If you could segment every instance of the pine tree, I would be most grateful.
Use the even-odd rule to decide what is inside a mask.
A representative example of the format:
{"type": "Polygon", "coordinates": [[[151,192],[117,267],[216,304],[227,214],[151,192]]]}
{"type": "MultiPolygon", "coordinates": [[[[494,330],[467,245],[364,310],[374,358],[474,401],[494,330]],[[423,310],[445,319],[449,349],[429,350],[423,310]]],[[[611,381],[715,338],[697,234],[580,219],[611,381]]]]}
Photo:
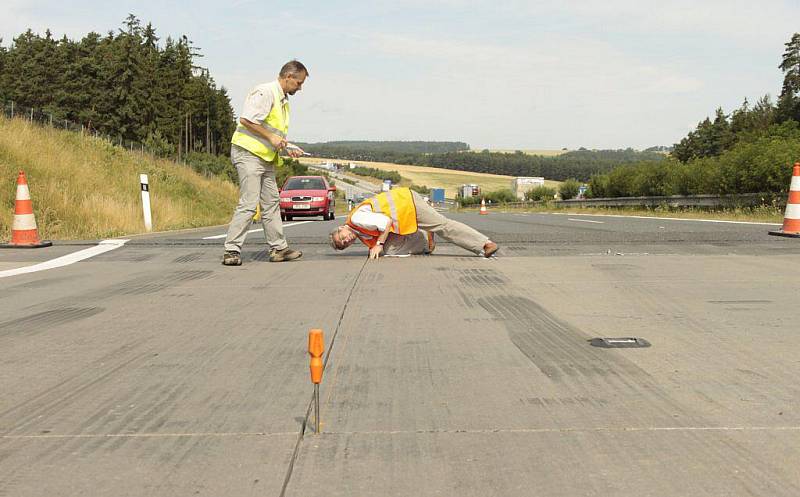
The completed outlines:
{"type": "Polygon", "coordinates": [[[786,47],[779,68],[784,72],[784,79],[778,105],[778,114],[781,121],[792,119],[800,121],[800,33],[795,33],[785,45],[786,47]]]}
{"type": "Polygon", "coordinates": [[[65,38],[55,39],[48,30],[43,37],[28,30],[14,39],[8,50],[0,44],[0,102],[14,101],[19,113],[31,107],[51,113],[55,119],[74,121],[111,136],[128,140],[153,142],[161,153],[178,148],[210,151],[226,154],[229,150],[229,140],[235,126],[229,98],[224,88],[218,89],[208,70],[194,64],[202,54],[185,35],[175,40],[168,37],[162,49],[154,27],[149,22],[144,28],[137,17],[132,14],[127,17],[118,31],[110,31],[103,35],[91,32],[78,42],[65,38]]]}

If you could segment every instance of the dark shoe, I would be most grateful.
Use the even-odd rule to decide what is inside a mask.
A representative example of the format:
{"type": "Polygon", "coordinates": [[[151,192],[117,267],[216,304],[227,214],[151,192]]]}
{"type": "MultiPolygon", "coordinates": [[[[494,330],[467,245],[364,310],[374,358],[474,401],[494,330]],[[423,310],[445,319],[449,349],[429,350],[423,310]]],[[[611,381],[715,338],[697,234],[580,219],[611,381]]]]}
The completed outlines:
{"type": "Polygon", "coordinates": [[[484,245],[483,250],[483,257],[488,258],[495,254],[499,248],[497,244],[491,241],[489,241],[484,245]]]}
{"type": "Polygon", "coordinates": [[[301,251],[294,250],[287,247],[287,248],[280,250],[274,250],[274,249],[270,252],[269,261],[272,262],[283,262],[298,259],[303,256],[301,251]]]}
{"type": "Polygon", "coordinates": [[[226,266],[240,266],[242,263],[241,256],[239,252],[231,251],[226,251],[223,256],[222,264],[226,266]]]}

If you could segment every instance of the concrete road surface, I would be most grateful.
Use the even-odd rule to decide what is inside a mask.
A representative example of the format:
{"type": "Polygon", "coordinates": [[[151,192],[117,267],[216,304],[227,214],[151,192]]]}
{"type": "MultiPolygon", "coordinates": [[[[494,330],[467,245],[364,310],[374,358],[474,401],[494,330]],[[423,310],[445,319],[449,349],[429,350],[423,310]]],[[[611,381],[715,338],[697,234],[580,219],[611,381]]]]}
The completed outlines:
{"type": "MultiPolygon", "coordinates": [[[[337,222],[316,221],[287,224],[289,242],[306,253],[300,262],[270,264],[259,232],[248,237],[242,268],[221,267],[222,227],[134,237],[121,248],[61,268],[0,279],[0,496],[536,496],[799,496],[800,487],[800,356],[799,352],[800,241],[766,236],[771,226],[567,215],[449,214],[486,232],[503,246],[499,257],[487,261],[441,241],[434,255],[367,262],[364,248],[334,254],[327,245],[327,233],[337,222]],[[322,433],[314,434],[306,341],[310,327],[325,331],[327,364],[321,389],[322,433]],[[641,337],[652,343],[650,348],[605,349],[589,345],[594,337],[641,337]]],[[[0,251],[0,273],[88,248],[95,242],[75,243],[45,249],[0,251]]]]}

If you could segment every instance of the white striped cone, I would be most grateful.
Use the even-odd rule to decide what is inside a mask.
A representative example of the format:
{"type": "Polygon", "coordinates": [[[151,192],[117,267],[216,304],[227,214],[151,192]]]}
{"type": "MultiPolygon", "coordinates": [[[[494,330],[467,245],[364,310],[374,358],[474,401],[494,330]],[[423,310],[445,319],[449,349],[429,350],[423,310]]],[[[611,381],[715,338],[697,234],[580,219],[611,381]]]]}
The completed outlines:
{"type": "Polygon", "coordinates": [[[479,213],[481,215],[487,215],[488,213],[485,202],[485,198],[481,200],[481,205],[479,213]]]}
{"type": "Polygon", "coordinates": [[[53,244],[49,242],[42,242],[39,238],[38,231],[32,206],[32,202],[26,177],[23,171],[20,170],[17,181],[17,188],[15,204],[15,211],[12,223],[12,235],[10,244],[2,245],[2,247],[9,247],[26,248],[45,247],[53,244]]]}
{"type": "Polygon", "coordinates": [[[780,236],[795,237],[800,238],[800,162],[796,162],[793,167],[793,171],[782,229],[778,231],[772,231],[768,234],[780,236]]]}

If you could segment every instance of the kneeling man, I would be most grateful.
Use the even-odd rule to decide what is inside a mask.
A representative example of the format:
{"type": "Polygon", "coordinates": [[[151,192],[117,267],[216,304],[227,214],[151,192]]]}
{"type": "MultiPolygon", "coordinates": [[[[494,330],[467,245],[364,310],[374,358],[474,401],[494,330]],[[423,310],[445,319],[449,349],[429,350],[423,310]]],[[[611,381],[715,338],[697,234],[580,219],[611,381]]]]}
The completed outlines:
{"type": "MultiPolygon", "coordinates": [[[[369,248],[369,258],[374,259],[380,256],[390,235],[409,236],[416,234],[421,229],[440,236],[463,248],[488,258],[497,252],[499,246],[474,229],[464,224],[447,218],[428,205],[421,196],[407,188],[397,188],[381,193],[357,205],[350,213],[345,224],[330,233],[331,246],[340,251],[350,246],[358,238],[369,248]]],[[[429,241],[432,247],[432,237],[429,241]]]]}

